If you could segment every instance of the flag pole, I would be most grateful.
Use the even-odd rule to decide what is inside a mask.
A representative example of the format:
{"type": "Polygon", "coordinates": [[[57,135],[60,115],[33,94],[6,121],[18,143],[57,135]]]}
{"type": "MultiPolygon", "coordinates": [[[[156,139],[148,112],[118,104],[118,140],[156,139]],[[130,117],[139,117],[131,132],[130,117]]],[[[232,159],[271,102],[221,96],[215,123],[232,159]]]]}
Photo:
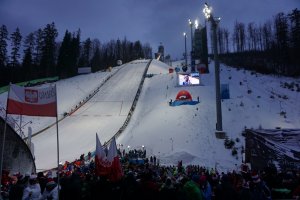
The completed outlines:
{"type": "MultiPolygon", "coordinates": [[[[0,167],[0,192],[2,191],[2,183],[1,185],[2,181],[2,177],[3,163],[4,152],[5,140],[6,135],[7,123],[7,114],[8,100],[10,92],[10,86],[8,89],[8,93],[7,100],[6,109],[5,122],[4,127],[3,138],[1,152],[0,167]]],[[[2,197],[1,192],[0,195],[0,200],[2,199],[2,197]]]]}
{"type": "Polygon", "coordinates": [[[60,172],[59,165],[59,140],[58,125],[58,114],[57,99],[57,92],[56,85],[55,83],[55,87],[56,101],[56,122],[57,138],[57,183],[58,187],[57,185],[58,191],[58,200],[59,200],[60,185],[58,184],[60,184],[59,173],[60,172]]]}
{"type": "MultiPolygon", "coordinates": [[[[3,136],[2,147],[1,152],[0,167],[0,192],[2,191],[2,178],[3,162],[4,153],[5,139],[6,135],[7,121],[7,114],[6,112],[5,120],[4,129],[3,136]]],[[[2,197],[1,192],[0,195],[0,200],[2,199],[2,197]]]]}

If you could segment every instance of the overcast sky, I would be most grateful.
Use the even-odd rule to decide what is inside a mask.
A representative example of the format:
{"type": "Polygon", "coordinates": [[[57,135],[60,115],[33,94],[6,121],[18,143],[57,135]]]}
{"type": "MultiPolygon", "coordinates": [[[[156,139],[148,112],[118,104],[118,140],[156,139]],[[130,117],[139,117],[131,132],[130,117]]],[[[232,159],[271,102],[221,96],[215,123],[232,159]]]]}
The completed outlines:
{"type": "MultiPolygon", "coordinates": [[[[58,40],[62,40],[66,29],[72,32],[80,28],[82,33],[82,41],[88,37],[92,39],[97,38],[102,42],[106,42],[112,39],[122,39],[125,37],[131,41],[135,41],[139,40],[143,43],[149,42],[155,53],[161,41],[165,48],[165,53],[170,54],[173,59],[177,58],[181,58],[184,50],[184,38],[182,33],[185,31],[190,35],[190,29],[188,25],[188,19],[199,19],[200,23],[204,24],[204,17],[202,13],[203,6],[205,1],[195,0],[91,0],[0,0],[0,24],[6,24],[10,33],[19,27],[23,36],[26,36],[28,33],[44,27],[47,23],[55,22],[59,35],[58,40]]],[[[213,7],[214,16],[222,18],[221,27],[228,27],[231,32],[235,20],[246,23],[250,22],[263,23],[278,13],[281,12],[287,13],[296,8],[300,8],[300,0],[227,0],[221,1],[215,0],[206,1],[213,7]]],[[[188,51],[190,51],[190,37],[188,37],[188,51]]]]}

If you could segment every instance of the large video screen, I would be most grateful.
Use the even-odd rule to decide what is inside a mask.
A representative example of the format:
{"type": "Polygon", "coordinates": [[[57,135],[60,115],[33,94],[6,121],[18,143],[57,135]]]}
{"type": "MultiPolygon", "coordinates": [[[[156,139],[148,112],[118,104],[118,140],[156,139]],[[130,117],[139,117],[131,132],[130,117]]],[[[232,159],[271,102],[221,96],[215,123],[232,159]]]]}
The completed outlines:
{"type": "Polygon", "coordinates": [[[178,74],[178,85],[182,86],[193,85],[199,85],[200,83],[200,78],[199,73],[195,72],[196,73],[182,74],[178,74]]]}

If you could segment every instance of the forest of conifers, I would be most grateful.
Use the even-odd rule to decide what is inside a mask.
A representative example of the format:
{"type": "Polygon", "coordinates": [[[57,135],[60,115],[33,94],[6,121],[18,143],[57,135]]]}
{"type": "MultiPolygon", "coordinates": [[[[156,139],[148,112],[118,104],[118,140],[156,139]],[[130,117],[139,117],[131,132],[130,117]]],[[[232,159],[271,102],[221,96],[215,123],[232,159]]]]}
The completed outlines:
{"type": "MultiPolygon", "coordinates": [[[[0,86],[6,85],[10,82],[14,83],[41,78],[57,76],[60,78],[68,78],[76,75],[78,67],[91,67],[93,72],[106,69],[110,66],[115,66],[117,60],[121,60],[125,63],[140,58],[152,58],[152,49],[148,43],[143,44],[139,41],[132,42],[125,39],[127,38],[114,40],[104,43],[97,39],[88,39],[81,41],[81,33],[80,29],[74,32],[65,31],[63,41],[57,42],[58,33],[54,22],[23,37],[18,27],[14,32],[9,33],[5,25],[0,26],[0,86]]],[[[253,70],[263,73],[269,73],[287,76],[300,76],[300,12],[297,8],[288,13],[280,13],[273,17],[273,19],[261,24],[250,23],[246,25],[244,23],[236,21],[232,32],[225,28],[218,28],[218,46],[221,62],[231,66],[253,70]]]]}
{"type": "Polygon", "coordinates": [[[40,29],[28,34],[24,39],[18,27],[13,33],[9,34],[6,25],[0,26],[0,86],[6,85],[10,82],[14,83],[41,78],[57,76],[60,78],[67,78],[77,75],[78,67],[91,67],[92,72],[109,69],[108,67],[117,65],[117,60],[121,60],[125,63],[140,58],[152,58],[152,50],[149,44],[143,44],[139,41],[132,42],[125,39],[112,40],[106,43],[102,43],[97,39],[92,40],[88,38],[82,42],[80,38],[81,31],[71,32],[65,31],[63,41],[57,42],[58,33],[54,22],[40,29]],[[10,47],[10,53],[8,56],[8,47],[10,47]]]}

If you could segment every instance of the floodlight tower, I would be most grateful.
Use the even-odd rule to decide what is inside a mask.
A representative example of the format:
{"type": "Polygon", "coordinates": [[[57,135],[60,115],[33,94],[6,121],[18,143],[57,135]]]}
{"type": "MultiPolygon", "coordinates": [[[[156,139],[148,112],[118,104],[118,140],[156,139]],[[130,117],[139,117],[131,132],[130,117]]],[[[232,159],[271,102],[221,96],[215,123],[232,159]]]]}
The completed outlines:
{"type": "Polygon", "coordinates": [[[213,34],[213,49],[214,53],[215,71],[215,79],[216,99],[216,105],[217,119],[216,130],[222,132],[223,132],[222,125],[222,110],[221,106],[220,87],[220,66],[218,53],[217,42],[217,33],[218,23],[220,22],[220,18],[214,18],[212,14],[212,9],[206,2],[203,11],[205,18],[211,23],[213,34]]]}
{"type": "Polygon", "coordinates": [[[191,30],[191,56],[190,54],[191,58],[191,70],[193,73],[194,69],[194,57],[193,53],[194,55],[193,40],[193,21],[192,23],[191,19],[189,19],[188,22],[190,26],[191,30]]]}
{"type": "Polygon", "coordinates": [[[185,56],[184,54],[185,60],[185,65],[187,68],[187,46],[186,45],[187,35],[185,31],[183,34],[185,41],[184,39],[185,43],[185,56]]]}

